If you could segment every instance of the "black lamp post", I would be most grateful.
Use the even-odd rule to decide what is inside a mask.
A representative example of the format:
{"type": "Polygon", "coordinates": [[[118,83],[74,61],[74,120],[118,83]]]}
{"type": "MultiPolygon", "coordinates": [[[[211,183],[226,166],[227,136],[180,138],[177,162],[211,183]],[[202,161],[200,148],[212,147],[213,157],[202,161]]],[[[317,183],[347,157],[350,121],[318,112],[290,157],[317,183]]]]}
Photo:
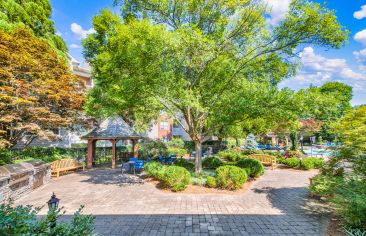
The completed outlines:
{"type": "Polygon", "coordinates": [[[51,210],[55,210],[59,207],[58,206],[60,199],[58,199],[54,193],[53,191],[53,193],[50,200],[47,203],[50,211],[51,210]]]}
{"type": "Polygon", "coordinates": [[[300,137],[301,151],[304,152],[303,147],[303,140],[304,138],[302,134],[300,137]]]}
{"type": "Polygon", "coordinates": [[[57,210],[59,203],[60,199],[58,199],[54,193],[53,191],[53,193],[50,200],[47,202],[49,209],[52,213],[51,213],[52,215],[50,227],[50,228],[52,232],[52,229],[56,227],[56,215],[55,210],[57,210]]]}

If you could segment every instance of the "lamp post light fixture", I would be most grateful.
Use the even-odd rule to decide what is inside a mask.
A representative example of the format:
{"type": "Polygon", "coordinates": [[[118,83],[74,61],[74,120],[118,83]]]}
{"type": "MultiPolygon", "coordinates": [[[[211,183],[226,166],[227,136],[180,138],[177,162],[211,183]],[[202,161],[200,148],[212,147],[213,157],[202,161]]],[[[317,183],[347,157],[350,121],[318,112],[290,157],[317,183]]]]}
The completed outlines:
{"type": "Polygon", "coordinates": [[[58,210],[57,209],[59,204],[60,199],[58,199],[54,193],[53,191],[53,193],[50,200],[47,202],[49,210],[49,214],[51,214],[50,223],[50,230],[52,234],[52,230],[56,227],[57,222],[56,218],[57,218],[56,214],[58,213],[54,211],[58,210]]]}
{"type": "Polygon", "coordinates": [[[58,199],[54,193],[53,191],[53,193],[50,200],[47,203],[50,211],[51,210],[55,210],[59,207],[58,206],[60,199],[58,199]]]}
{"type": "Polygon", "coordinates": [[[301,148],[302,154],[304,152],[303,149],[303,140],[304,138],[302,134],[300,137],[301,148]]]}

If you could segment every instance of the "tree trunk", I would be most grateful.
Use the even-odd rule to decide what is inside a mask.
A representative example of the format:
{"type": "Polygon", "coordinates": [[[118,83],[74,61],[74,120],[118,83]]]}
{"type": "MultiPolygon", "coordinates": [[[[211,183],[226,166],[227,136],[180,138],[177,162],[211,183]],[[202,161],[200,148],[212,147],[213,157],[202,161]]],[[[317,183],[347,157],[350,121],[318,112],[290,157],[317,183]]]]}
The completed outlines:
{"type": "Polygon", "coordinates": [[[201,141],[195,141],[195,149],[196,153],[195,162],[195,172],[197,173],[201,173],[202,169],[202,145],[201,141]]]}

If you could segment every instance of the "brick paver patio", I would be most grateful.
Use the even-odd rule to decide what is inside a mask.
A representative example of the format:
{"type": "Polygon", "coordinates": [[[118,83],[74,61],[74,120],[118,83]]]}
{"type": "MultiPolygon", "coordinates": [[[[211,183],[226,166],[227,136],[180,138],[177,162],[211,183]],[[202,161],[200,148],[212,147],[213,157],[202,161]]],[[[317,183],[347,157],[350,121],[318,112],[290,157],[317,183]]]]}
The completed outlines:
{"type": "MultiPolygon", "coordinates": [[[[66,208],[66,215],[70,215],[81,205],[85,205],[85,213],[91,213],[96,216],[96,229],[99,235],[313,235],[325,235],[325,230],[328,223],[328,214],[309,199],[306,187],[310,178],[317,172],[278,169],[273,171],[267,170],[264,176],[254,183],[247,192],[231,194],[194,194],[165,192],[157,189],[150,183],[141,184],[138,178],[132,180],[133,184],[120,184],[127,181],[121,177],[118,170],[98,169],[82,173],[73,173],[53,180],[47,185],[18,200],[15,204],[31,204],[35,206],[43,206],[53,192],[61,199],[60,205],[66,208]]],[[[42,209],[41,214],[46,213],[47,205],[42,209]]]]}

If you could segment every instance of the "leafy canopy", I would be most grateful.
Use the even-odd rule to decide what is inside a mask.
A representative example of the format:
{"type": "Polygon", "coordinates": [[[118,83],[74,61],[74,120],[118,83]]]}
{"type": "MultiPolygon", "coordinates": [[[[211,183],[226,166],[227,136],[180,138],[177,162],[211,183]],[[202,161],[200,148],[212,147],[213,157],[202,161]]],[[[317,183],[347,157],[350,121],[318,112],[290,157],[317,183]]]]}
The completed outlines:
{"type": "MultiPolygon", "coordinates": [[[[285,20],[275,27],[268,27],[266,20],[267,10],[265,5],[253,0],[229,1],[217,1],[128,0],[115,2],[121,5],[122,18],[107,10],[103,11],[92,20],[96,33],[90,35],[83,43],[85,57],[93,66],[96,85],[89,95],[86,108],[89,113],[96,115],[106,115],[116,112],[138,124],[143,124],[158,116],[162,110],[175,117],[197,145],[220,130],[257,117],[270,118],[274,121],[297,117],[292,111],[294,107],[294,92],[287,89],[279,90],[276,85],[285,78],[292,76],[296,73],[297,63],[295,57],[298,49],[305,44],[313,44],[336,48],[342,46],[347,37],[347,31],[339,25],[333,12],[316,3],[300,0],[293,1],[285,20]]],[[[196,167],[200,168],[200,163],[196,163],[196,167]]],[[[198,155],[196,161],[201,162],[198,155]]]]}
{"type": "Polygon", "coordinates": [[[0,3],[0,28],[7,31],[12,30],[20,26],[27,27],[33,31],[36,36],[46,39],[60,54],[64,56],[64,53],[67,52],[67,47],[65,43],[61,37],[57,35],[55,30],[54,23],[51,19],[52,8],[49,0],[1,0],[0,3]]]}

